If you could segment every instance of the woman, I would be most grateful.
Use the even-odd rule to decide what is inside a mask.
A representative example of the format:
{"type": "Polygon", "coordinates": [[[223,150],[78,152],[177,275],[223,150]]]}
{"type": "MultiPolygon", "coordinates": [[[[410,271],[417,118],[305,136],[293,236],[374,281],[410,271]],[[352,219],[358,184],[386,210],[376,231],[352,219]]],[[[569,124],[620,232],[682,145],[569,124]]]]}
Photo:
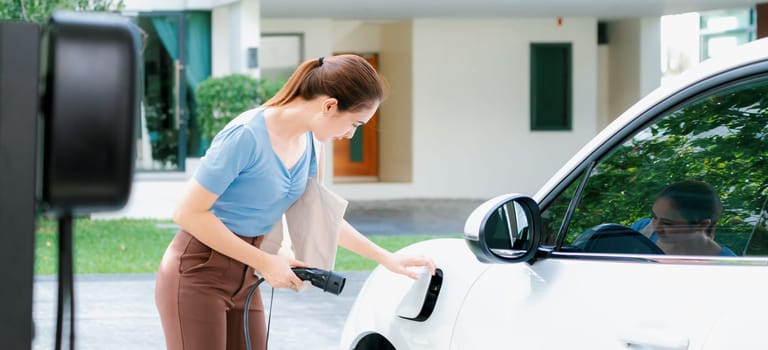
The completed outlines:
{"type": "MultiPolygon", "coordinates": [[[[352,137],[356,129],[371,120],[384,95],[382,82],[377,72],[363,59],[353,54],[308,60],[299,66],[280,91],[259,109],[245,112],[231,122],[216,136],[176,208],[173,219],[181,228],[165,253],[157,277],[156,302],[162,321],[168,349],[244,349],[243,315],[245,295],[255,282],[254,271],[274,288],[297,288],[303,283],[290,269],[295,266],[307,266],[301,261],[267,253],[258,248],[264,236],[304,191],[308,180],[318,173],[313,137],[321,142],[352,137]]],[[[413,266],[427,267],[434,274],[434,263],[428,258],[392,254],[371,242],[346,222],[342,221],[339,236],[339,245],[381,264],[393,272],[416,278],[418,274],[406,268],[413,266]]],[[[257,295],[249,310],[250,336],[255,349],[263,348],[266,334],[261,296],[257,295]]]]}
{"type": "Polygon", "coordinates": [[[667,186],[657,195],[652,207],[652,217],[635,222],[631,227],[644,234],[657,244],[666,254],[677,255],[704,255],[735,256],[735,253],[728,248],[717,243],[713,240],[716,224],[722,211],[722,206],[719,196],[712,186],[704,182],[691,180],[687,180],[674,183],[667,186]]]}

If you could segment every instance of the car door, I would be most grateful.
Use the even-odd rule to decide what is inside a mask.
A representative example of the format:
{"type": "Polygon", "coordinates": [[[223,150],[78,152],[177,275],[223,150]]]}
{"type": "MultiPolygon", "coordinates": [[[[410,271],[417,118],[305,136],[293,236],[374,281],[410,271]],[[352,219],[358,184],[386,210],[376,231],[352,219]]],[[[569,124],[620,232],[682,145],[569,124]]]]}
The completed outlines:
{"type": "Polygon", "coordinates": [[[543,244],[536,260],[528,263],[494,265],[481,275],[467,295],[454,329],[452,349],[489,348],[553,349],[707,349],[768,348],[768,342],[760,332],[766,320],[768,285],[768,219],[768,80],[766,63],[756,63],[703,80],[669,97],[624,126],[572,169],[552,191],[541,200],[543,244]]]}

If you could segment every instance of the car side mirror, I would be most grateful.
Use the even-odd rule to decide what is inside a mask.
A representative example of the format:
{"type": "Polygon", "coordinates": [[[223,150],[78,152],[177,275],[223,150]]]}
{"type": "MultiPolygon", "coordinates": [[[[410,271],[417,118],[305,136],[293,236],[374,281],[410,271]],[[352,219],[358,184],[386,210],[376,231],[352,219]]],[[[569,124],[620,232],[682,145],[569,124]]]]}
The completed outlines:
{"type": "Polygon", "coordinates": [[[528,261],[533,258],[538,248],[541,234],[541,217],[538,205],[532,198],[519,194],[507,194],[492,199],[482,204],[471,213],[465,224],[464,238],[471,250],[481,262],[513,262],[528,261]]]}

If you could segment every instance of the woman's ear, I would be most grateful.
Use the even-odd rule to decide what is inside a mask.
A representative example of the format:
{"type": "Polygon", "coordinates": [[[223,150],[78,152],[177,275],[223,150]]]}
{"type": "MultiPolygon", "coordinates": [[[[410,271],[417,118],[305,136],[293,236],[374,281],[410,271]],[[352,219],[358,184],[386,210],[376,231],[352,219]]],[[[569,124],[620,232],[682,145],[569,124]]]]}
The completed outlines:
{"type": "Polygon", "coordinates": [[[322,103],[322,112],[325,113],[331,113],[338,109],[338,100],[334,98],[328,98],[324,99],[322,103]]]}

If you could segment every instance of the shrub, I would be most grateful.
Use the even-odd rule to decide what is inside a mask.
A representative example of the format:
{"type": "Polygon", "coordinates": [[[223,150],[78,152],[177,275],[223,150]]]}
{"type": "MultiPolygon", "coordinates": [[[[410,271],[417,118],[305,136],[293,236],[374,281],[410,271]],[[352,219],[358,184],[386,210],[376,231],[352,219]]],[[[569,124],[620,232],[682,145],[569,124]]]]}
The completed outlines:
{"type": "Polygon", "coordinates": [[[199,84],[195,92],[198,117],[202,138],[209,141],[231,120],[246,110],[254,108],[273,96],[285,82],[279,81],[258,80],[244,74],[234,74],[222,77],[210,78],[199,84]]]}

